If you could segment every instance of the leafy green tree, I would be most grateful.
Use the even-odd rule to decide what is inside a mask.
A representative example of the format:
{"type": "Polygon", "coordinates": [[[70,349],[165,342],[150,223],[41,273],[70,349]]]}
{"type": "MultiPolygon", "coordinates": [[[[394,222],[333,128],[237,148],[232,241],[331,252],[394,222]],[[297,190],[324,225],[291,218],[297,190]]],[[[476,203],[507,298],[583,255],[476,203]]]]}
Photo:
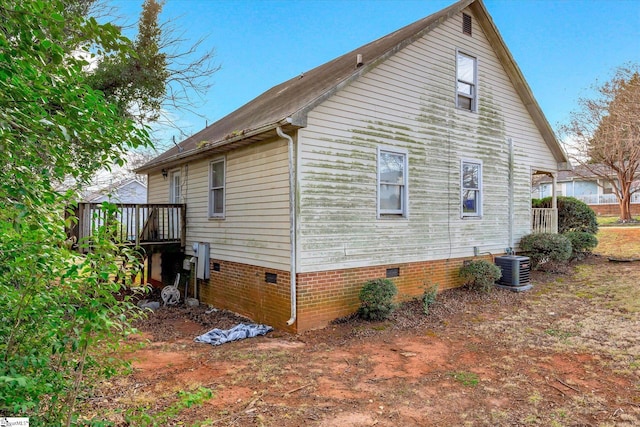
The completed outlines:
{"type": "MultiPolygon", "coordinates": [[[[149,146],[150,142],[145,129],[123,115],[119,105],[87,83],[86,58],[96,54],[126,57],[134,52],[133,45],[114,25],[102,24],[75,11],[63,0],[0,0],[0,314],[0,415],[30,416],[32,426],[77,424],[76,401],[90,381],[112,372],[110,365],[102,363],[97,342],[104,351],[130,329],[128,320],[136,307],[118,295],[128,285],[136,257],[113,238],[108,220],[92,240],[92,250],[87,256],[80,256],[67,250],[65,210],[75,194],[55,192],[55,184],[69,175],[81,181],[87,180],[98,168],[121,163],[128,149],[149,146]]],[[[104,205],[108,218],[113,216],[113,206],[104,205]]]]}
{"type": "MultiPolygon", "coordinates": [[[[138,23],[138,30],[132,47],[133,54],[124,56],[102,55],[96,59],[95,66],[90,71],[89,84],[95,89],[99,89],[111,100],[117,103],[122,112],[142,123],[169,126],[166,111],[188,110],[197,114],[197,105],[212,85],[211,76],[221,68],[214,63],[215,49],[202,51],[204,37],[193,41],[184,39],[176,28],[179,24],[173,20],[161,21],[160,17],[164,4],[164,0],[145,0],[142,5],[142,10],[138,23]]],[[[76,10],[82,11],[85,15],[106,13],[108,17],[112,12],[100,12],[101,2],[97,0],[68,0],[76,10]]]]}
{"type": "MultiPolygon", "coordinates": [[[[137,28],[137,32],[130,54],[102,54],[94,58],[89,69],[87,83],[93,88],[99,90],[116,105],[123,115],[149,126],[151,137],[158,130],[162,135],[169,128],[178,130],[182,136],[187,136],[182,129],[173,123],[174,112],[187,111],[197,114],[198,101],[202,99],[212,84],[211,76],[220,69],[213,61],[215,54],[214,48],[202,52],[203,37],[194,42],[185,40],[176,29],[178,23],[173,21],[161,21],[160,17],[164,4],[163,0],[144,0],[137,28]]],[[[104,19],[117,16],[117,11],[108,8],[99,0],[67,0],[67,9],[83,16],[99,15],[104,19]]],[[[155,150],[136,150],[130,152],[126,159],[126,166],[118,171],[134,175],[132,170],[139,165],[135,160],[142,155],[150,160],[158,154],[155,150]]],[[[168,141],[155,140],[155,145],[162,150],[168,141]]],[[[98,173],[90,185],[97,185],[98,173]]]]}
{"type": "Polygon", "coordinates": [[[168,82],[169,74],[166,53],[161,52],[162,32],[158,20],[163,4],[154,0],[145,0],[138,26],[138,33],[132,47],[133,53],[125,56],[116,54],[103,56],[98,62],[96,69],[91,71],[87,83],[93,88],[101,91],[106,97],[117,105],[122,115],[132,117],[142,123],[147,123],[157,120],[163,103],[166,98],[166,86],[168,82]]]}

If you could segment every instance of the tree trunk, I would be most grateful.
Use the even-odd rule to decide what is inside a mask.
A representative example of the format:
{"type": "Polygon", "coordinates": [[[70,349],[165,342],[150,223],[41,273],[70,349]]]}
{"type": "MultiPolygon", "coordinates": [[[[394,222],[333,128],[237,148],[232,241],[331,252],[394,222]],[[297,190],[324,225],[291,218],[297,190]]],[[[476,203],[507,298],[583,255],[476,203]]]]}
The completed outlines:
{"type": "Polygon", "coordinates": [[[630,195],[627,193],[621,198],[619,202],[620,210],[620,220],[623,222],[627,222],[631,221],[630,199],[630,195]]]}

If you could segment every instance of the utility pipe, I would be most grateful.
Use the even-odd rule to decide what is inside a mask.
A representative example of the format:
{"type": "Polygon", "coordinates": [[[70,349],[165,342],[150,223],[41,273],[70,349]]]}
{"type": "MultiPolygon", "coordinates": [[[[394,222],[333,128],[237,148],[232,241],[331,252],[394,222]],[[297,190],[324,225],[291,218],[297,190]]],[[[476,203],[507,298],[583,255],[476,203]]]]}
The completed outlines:
{"type": "Polygon", "coordinates": [[[509,213],[509,225],[508,229],[509,237],[509,247],[513,254],[514,242],[514,222],[515,218],[514,195],[514,168],[515,164],[514,153],[514,146],[512,138],[508,138],[509,156],[508,168],[509,168],[508,174],[509,182],[509,213]]]}
{"type": "Polygon", "coordinates": [[[286,322],[289,326],[293,325],[296,320],[297,314],[296,285],[296,200],[295,194],[296,189],[294,165],[294,158],[293,141],[292,137],[284,133],[279,125],[275,130],[278,136],[287,140],[288,144],[289,181],[289,194],[290,234],[290,288],[291,314],[290,319],[286,322]]]}

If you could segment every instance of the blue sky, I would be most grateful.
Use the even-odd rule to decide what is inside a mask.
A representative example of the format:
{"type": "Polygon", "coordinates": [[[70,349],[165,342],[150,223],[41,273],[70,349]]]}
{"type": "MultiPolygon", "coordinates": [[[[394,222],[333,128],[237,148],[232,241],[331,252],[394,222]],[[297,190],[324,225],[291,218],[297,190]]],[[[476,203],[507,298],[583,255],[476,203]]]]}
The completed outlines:
{"type": "MultiPolygon", "coordinates": [[[[229,113],[273,86],[450,5],[454,0],[167,0],[161,18],[174,20],[186,40],[207,37],[203,47],[216,49],[216,61],[222,68],[212,77],[214,85],[197,109],[203,117],[180,111],[170,112],[188,135],[194,133],[229,113]]],[[[569,118],[569,113],[577,108],[577,98],[588,95],[593,84],[608,80],[614,68],[629,62],[640,63],[640,0],[484,0],[485,5],[524,75],[550,123],[554,128],[569,118]]],[[[121,16],[131,23],[137,20],[142,0],[107,0],[108,4],[118,7],[121,16]]],[[[182,140],[176,130],[157,134],[162,140],[158,144],[164,146],[173,135],[182,140]]]]}

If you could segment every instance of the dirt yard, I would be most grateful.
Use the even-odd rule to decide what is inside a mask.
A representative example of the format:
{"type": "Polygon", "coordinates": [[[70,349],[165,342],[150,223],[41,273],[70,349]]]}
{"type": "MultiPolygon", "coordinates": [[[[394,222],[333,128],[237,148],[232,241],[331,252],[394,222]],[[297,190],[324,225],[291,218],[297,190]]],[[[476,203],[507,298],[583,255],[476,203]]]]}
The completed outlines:
{"type": "MultiPolygon", "coordinates": [[[[117,425],[226,426],[632,426],[640,426],[640,262],[611,262],[603,254],[574,265],[566,274],[534,272],[534,290],[522,293],[497,290],[486,296],[461,289],[442,292],[426,317],[419,302],[404,304],[387,322],[373,323],[348,318],[324,329],[296,335],[275,331],[263,336],[214,347],[193,342],[194,337],[216,327],[226,329],[247,320],[209,307],[188,308],[162,308],[138,325],[142,333],[123,345],[122,355],[132,362],[132,372],[99,385],[87,403],[84,415],[107,417],[117,425]]],[[[600,253],[618,252],[621,256],[640,256],[640,229],[609,229],[600,234],[600,253]]]]}

